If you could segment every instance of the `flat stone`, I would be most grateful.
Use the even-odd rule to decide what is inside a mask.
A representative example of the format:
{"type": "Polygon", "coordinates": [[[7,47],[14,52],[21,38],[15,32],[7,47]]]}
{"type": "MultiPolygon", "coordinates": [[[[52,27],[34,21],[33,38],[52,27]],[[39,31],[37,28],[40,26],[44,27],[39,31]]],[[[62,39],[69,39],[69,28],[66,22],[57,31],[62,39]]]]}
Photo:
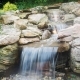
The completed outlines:
{"type": "Polygon", "coordinates": [[[19,44],[23,44],[21,45],[26,44],[39,41],[40,39],[37,37],[33,38],[21,38],[20,37],[19,44]]]}
{"type": "Polygon", "coordinates": [[[60,39],[70,36],[75,39],[80,37],[80,24],[76,24],[70,27],[60,31],[59,33],[58,31],[58,38],[62,38],[60,39]]]}
{"type": "Polygon", "coordinates": [[[34,37],[42,35],[41,31],[39,29],[35,28],[29,28],[25,30],[22,30],[21,37],[34,37]],[[34,29],[35,29],[35,30],[34,31],[34,29]]]}

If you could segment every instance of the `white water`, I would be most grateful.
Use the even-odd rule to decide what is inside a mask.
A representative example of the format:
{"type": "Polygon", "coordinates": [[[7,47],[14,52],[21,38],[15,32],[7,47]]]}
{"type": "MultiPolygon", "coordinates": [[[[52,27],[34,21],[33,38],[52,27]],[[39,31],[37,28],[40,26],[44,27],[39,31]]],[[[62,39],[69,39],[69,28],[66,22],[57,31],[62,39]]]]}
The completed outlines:
{"type": "MultiPolygon", "coordinates": [[[[27,47],[23,49],[21,57],[21,61],[20,70],[21,74],[25,75],[29,75],[28,76],[32,74],[30,73],[35,73],[35,74],[40,76],[41,75],[42,77],[43,73],[44,67],[47,62],[49,64],[52,65],[53,69],[53,78],[55,78],[55,72],[54,74],[55,70],[55,62],[56,64],[55,60],[56,62],[55,58],[57,51],[58,47],[53,47],[55,48],[51,47],[43,47],[35,48],[31,47],[27,47]]],[[[50,69],[50,66],[49,67],[50,69]]]]}
{"type": "Polygon", "coordinates": [[[57,51],[58,48],[56,47],[52,48],[54,47],[43,47],[35,48],[31,47],[27,47],[23,49],[21,57],[21,64],[20,69],[21,73],[34,72],[42,72],[44,66],[48,61],[48,63],[52,63],[54,67],[54,61],[57,51]]]}

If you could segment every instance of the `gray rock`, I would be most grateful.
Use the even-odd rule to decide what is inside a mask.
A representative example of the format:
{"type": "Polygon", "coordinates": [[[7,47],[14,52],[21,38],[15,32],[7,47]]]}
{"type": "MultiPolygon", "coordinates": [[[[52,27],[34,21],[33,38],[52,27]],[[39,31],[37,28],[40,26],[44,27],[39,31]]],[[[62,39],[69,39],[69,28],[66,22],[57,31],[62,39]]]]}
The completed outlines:
{"type": "Polygon", "coordinates": [[[10,15],[1,15],[2,19],[4,23],[5,24],[9,24],[14,23],[15,19],[16,20],[20,18],[18,16],[10,15]]]}
{"type": "Polygon", "coordinates": [[[74,9],[72,10],[72,14],[73,12],[76,16],[80,16],[80,3],[79,6],[78,6],[74,9]]]}
{"type": "Polygon", "coordinates": [[[21,34],[20,30],[17,30],[17,29],[12,26],[14,25],[9,26],[11,25],[3,25],[0,31],[0,46],[5,45],[13,44],[14,43],[18,41],[20,36],[20,32],[21,34]]]}
{"type": "Polygon", "coordinates": [[[26,30],[22,30],[21,37],[34,37],[42,35],[42,33],[39,29],[30,27],[29,26],[26,30]]]}
{"type": "Polygon", "coordinates": [[[74,20],[74,24],[78,24],[76,23],[80,24],[80,17],[76,17],[74,20]]]}
{"type": "Polygon", "coordinates": [[[18,19],[20,20],[15,20],[14,23],[14,27],[19,29],[22,30],[27,28],[28,20],[26,19],[18,19]]]}
{"type": "Polygon", "coordinates": [[[41,22],[47,22],[48,20],[48,18],[46,14],[41,14],[37,13],[39,14],[33,14],[28,16],[29,23],[30,22],[36,24],[40,23],[41,22]]]}
{"type": "Polygon", "coordinates": [[[27,19],[28,17],[31,13],[27,12],[29,13],[25,12],[22,13],[20,13],[16,15],[22,19],[27,19]]]}
{"type": "Polygon", "coordinates": [[[42,35],[42,40],[43,40],[47,39],[51,37],[51,32],[50,34],[49,30],[45,30],[42,35]]]}
{"type": "Polygon", "coordinates": [[[73,71],[77,73],[80,73],[80,46],[75,46],[75,47],[71,49],[71,53],[70,58],[71,62],[70,60],[70,66],[73,71]]]}
{"type": "Polygon", "coordinates": [[[64,16],[63,14],[62,21],[64,22],[73,21],[76,16],[73,14],[65,14],[64,16]]]}
{"type": "Polygon", "coordinates": [[[47,28],[47,22],[45,22],[45,19],[44,21],[39,23],[38,26],[39,29],[42,29],[47,28]]]}
{"type": "Polygon", "coordinates": [[[73,47],[80,46],[80,38],[76,38],[78,39],[74,39],[71,43],[72,48],[73,47]]]}
{"type": "Polygon", "coordinates": [[[80,24],[76,24],[70,27],[60,31],[59,33],[58,31],[58,38],[64,38],[70,36],[75,39],[80,37],[80,24]]]}
{"type": "Polygon", "coordinates": [[[34,37],[36,38],[20,38],[19,43],[20,44],[26,44],[34,42],[38,42],[40,40],[39,37],[34,37]]]}
{"type": "Polygon", "coordinates": [[[73,11],[76,7],[80,6],[80,4],[77,2],[71,2],[67,3],[63,3],[60,7],[60,9],[66,12],[67,13],[73,13],[73,11]]]}
{"type": "Polygon", "coordinates": [[[80,46],[77,46],[71,49],[71,59],[75,61],[80,61],[80,46]]]}

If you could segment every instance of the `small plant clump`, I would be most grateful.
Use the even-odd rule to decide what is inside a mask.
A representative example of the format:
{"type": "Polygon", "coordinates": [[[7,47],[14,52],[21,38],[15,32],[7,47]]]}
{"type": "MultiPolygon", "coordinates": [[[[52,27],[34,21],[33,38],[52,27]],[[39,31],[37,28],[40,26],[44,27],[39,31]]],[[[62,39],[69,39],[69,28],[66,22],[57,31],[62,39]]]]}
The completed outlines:
{"type": "Polygon", "coordinates": [[[5,11],[16,10],[17,10],[17,6],[16,5],[9,2],[7,2],[3,7],[4,12],[5,11]]]}

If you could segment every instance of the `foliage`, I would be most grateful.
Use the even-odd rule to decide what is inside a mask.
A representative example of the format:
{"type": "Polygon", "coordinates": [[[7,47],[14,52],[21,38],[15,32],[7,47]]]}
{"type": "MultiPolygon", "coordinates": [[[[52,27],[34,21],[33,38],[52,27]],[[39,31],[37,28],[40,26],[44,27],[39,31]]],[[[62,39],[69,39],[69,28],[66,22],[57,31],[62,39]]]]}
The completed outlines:
{"type": "Polygon", "coordinates": [[[12,5],[10,5],[11,6],[11,8],[9,6],[6,8],[6,7],[5,8],[3,7],[6,12],[7,10],[16,10],[18,8],[18,9],[26,9],[26,8],[35,7],[36,6],[48,5],[49,4],[59,3],[59,2],[71,2],[71,1],[79,1],[79,0],[9,0],[11,3],[7,2],[8,0],[1,0],[0,3],[2,3],[5,6],[5,5],[8,5],[12,3],[15,3],[16,5],[12,4],[12,5]],[[12,5],[14,5],[13,7],[12,5]],[[7,2],[7,3],[6,2],[7,2]],[[6,4],[5,4],[6,3],[6,4]],[[4,4],[5,4],[5,5],[4,4]],[[17,5],[17,6],[16,6],[17,5]]]}
{"type": "Polygon", "coordinates": [[[3,10],[6,11],[13,10],[17,10],[17,6],[16,5],[9,2],[8,2],[3,6],[3,10]]]}

